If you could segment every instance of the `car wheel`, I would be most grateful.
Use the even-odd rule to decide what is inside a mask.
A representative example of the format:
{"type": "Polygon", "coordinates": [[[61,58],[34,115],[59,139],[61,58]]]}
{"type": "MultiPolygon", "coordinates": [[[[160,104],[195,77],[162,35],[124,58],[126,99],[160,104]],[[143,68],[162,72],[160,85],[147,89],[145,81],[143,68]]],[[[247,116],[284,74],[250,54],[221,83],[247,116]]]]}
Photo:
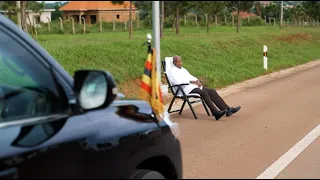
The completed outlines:
{"type": "Polygon", "coordinates": [[[156,171],[149,170],[143,169],[137,169],[137,171],[136,169],[130,179],[166,179],[162,174],[156,171]]]}

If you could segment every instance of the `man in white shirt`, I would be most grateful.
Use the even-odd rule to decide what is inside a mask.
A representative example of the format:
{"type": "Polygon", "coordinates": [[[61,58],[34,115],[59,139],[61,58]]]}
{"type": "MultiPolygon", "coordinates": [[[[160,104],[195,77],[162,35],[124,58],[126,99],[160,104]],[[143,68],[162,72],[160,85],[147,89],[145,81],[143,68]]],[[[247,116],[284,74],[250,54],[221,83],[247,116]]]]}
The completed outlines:
{"type": "MultiPolygon", "coordinates": [[[[214,89],[206,88],[208,87],[203,87],[200,81],[195,77],[190,74],[186,69],[182,67],[182,62],[181,57],[177,56],[173,56],[173,62],[174,66],[170,71],[168,74],[168,77],[172,85],[183,84],[189,84],[187,85],[182,86],[183,90],[186,94],[193,93],[199,94],[204,100],[205,102],[208,106],[216,120],[218,120],[224,115],[230,116],[238,111],[241,107],[239,106],[235,108],[231,107],[228,106],[225,102],[218,94],[214,89]],[[215,107],[214,102],[220,110],[220,111],[215,107]]],[[[180,91],[179,94],[181,94],[180,91]]]]}

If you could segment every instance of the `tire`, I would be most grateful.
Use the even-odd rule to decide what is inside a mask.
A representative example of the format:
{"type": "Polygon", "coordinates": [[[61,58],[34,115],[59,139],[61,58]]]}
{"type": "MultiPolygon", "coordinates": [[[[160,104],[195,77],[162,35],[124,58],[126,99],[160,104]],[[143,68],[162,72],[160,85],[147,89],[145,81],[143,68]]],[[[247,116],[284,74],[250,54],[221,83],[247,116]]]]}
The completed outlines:
{"type": "Polygon", "coordinates": [[[143,169],[137,169],[133,171],[133,175],[129,178],[132,179],[166,179],[162,174],[156,171],[149,170],[143,169]]]}

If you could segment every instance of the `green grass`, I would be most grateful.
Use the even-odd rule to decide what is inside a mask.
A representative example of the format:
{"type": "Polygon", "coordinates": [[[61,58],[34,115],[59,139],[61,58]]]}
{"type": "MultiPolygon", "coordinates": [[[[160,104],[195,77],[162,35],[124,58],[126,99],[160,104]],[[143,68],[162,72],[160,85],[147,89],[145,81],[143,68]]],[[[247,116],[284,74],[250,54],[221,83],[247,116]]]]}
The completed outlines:
{"type": "MultiPolygon", "coordinates": [[[[206,28],[200,27],[189,28],[181,27],[181,33],[178,37],[171,29],[166,29],[164,38],[161,39],[161,59],[167,56],[180,55],[183,60],[184,66],[195,76],[203,79],[206,85],[217,88],[258,76],[267,73],[305,63],[320,58],[320,28],[300,27],[289,27],[281,29],[276,27],[241,27],[240,33],[236,33],[233,27],[211,27],[209,35],[206,32],[206,28]],[[305,33],[313,37],[309,39],[296,38],[290,42],[277,39],[279,38],[297,34],[298,33],[305,33]],[[267,72],[263,69],[263,45],[268,45],[268,60],[269,68],[267,72]]],[[[115,32],[69,35],[39,35],[38,39],[41,45],[71,74],[75,71],[81,69],[101,69],[110,71],[114,76],[118,84],[121,84],[141,77],[143,71],[147,53],[147,47],[141,45],[145,42],[147,33],[152,33],[152,29],[146,30],[134,31],[132,40],[128,40],[128,32],[115,32]]]]}

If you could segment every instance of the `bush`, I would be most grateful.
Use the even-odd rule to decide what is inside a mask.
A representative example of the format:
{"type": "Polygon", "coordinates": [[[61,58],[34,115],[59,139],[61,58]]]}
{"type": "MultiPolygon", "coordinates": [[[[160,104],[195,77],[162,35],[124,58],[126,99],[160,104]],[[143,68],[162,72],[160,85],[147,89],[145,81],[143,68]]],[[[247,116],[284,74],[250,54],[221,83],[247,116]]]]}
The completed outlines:
{"type": "Polygon", "coordinates": [[[250,17],[250,21],[249,23],[248,18],[242,19],[242,25],[245,26],[260,26],[265,25],[265,24],[264,20],[259,17],[250,17]]]}

